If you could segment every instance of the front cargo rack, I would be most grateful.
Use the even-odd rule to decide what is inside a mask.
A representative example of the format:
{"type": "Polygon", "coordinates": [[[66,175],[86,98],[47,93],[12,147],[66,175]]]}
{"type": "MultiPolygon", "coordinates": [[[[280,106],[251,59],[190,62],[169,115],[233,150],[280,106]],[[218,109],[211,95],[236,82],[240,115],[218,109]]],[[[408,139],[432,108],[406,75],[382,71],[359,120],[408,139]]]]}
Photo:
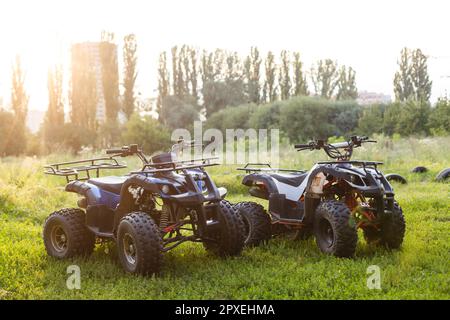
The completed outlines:
{"type": "Polygon", "coordinates": [[[86,159],[74,161],[57,163],[51,164],[44,166],[45,170],[44,173],[49,175],[62,176],[66,177],[67,182],[78,180],[87,180],[91,178],[92,172],[94,175],[94,177],[99,178],[100,170],[115,169],[122,169],[127,167],[127,166],[118,162],[115,158],[111,157],[102,157],[100,158],[86,159]]]}

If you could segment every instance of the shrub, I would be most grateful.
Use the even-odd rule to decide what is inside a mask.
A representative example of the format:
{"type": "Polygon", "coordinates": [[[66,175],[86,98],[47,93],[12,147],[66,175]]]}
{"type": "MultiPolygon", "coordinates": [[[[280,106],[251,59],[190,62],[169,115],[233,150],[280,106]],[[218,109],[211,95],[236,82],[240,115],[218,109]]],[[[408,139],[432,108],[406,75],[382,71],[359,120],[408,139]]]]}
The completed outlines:
{"type": "Polygon", "coordinates": [[[381,134],[383,131],[383,120],[384,112],[386,108],[386,105],[380,104],[375,104],[377,105],[372,105],[365,107],[361,114],[361,116],[358,121],[358,126],[357,130],[358,134],[370,136],[374,134],[381,134]]]}
{"type": "Polygon", "coordinates": [[[431,109],[428,121],[428,125],[430,130],[433,134],[438,135],[436,134],[442,135],[450,133],[450,100],[446,99],[439,99],[435,107],[431,109]]]}
{"type": "Polygon", "coordinates": [[[326,138],[336,132],[337,130],[335,125],[329,122],[332,113],[331,104],[329,101],[320,98],[304,97],[298,97],[285,101],[280,110],[280,126],[291,142],[300,142],[315,138],[326,138]]]}
{"type": "Polygon", "coordinates": [[[149,116],[141,117],[134,113],[125,126],[122,136],[122,143],[127,145],[130,144],[138,144],[147,154],[153,153],[159,150],[164,150],[164,151],[170,147],[170,132],[155,119],[149,116]]]}

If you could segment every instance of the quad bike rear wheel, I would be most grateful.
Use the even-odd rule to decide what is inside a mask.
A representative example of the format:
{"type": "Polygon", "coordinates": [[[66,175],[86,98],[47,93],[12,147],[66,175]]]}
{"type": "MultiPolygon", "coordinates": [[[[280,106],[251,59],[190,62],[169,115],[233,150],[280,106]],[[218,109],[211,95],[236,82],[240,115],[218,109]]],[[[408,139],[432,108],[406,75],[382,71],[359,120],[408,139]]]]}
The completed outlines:
{"type": "Polygon", "coordinates": [[[272,235],[271,224],[271,220],[263,206],[257,203],[253,202],[241,202],[234,205],[234,209],[240,214],[244,223],[245,235],[245,245],[250,247],[259,245],[262,243],[266,242],[270,239],[272,235]]]}
{"type": "Polygon", "coordinates": [[[49,215],[44,224],[43,237],[45,247],[48,255],[61,259],[65,258],[69,258],[77,256],[88,256],[93,252],[95,245],[95,235],[85,226],[85,214],[83,210],[74,208],[64,208],[49,215]]]}
{"type": "Polygon", "coordinates": [[[365,228],[363,232],[367,243],[370,243],[378,245],[385,246],[392,249],[396,249],[400,247],[403,241],[405,230],[405,222],[402,210],[398,203],[394,201],[394,209],[390,215],[383,220],[379,229],[372,227],[365,228]]]}
{"type": "Polygon", "coordinates": [[[145,275],[157,274],[161,268],[163,257],[162,252],[163,244],[159,228],[153,220],[147,213],[141,212],[133,212],[122,218],[118,226],[117,241],[118,253],[119,259],[126,272],[145,275]]]}
{"type": "Polygon", "coordinates": [[[347,206],[343,203],[333,200],[320,203],[315,212],[314,229],[314,233],[318,247],[322,252],[339,257],[352,257],[355,252],[358,237],[356,227],[350,222],[351,213],[347,206]]]}
{"type": "Polygon", "coordinates": [[[220,201],[217,208],[217,219],[219,223],[218,230],[208,236],[211,240],[204,240],[203,244],[206,250],[218,256],[236,256],[240,254],[244,246],[245,239],[244,224],[241,217],[228,201],[220,201]]]}

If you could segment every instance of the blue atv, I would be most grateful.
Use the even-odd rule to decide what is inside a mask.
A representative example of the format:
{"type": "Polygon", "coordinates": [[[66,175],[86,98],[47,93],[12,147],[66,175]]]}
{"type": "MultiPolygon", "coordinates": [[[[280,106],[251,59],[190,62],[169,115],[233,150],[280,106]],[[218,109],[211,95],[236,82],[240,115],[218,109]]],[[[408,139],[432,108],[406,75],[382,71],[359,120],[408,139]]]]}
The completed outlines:
{"type": "Polygon", "coordinates": [[[233,256],[241,254],[244,244],[244,226],[240,217],[230,204],[224,200],[227,191],[223,188],[217,188],[204,168],[215,165],[209,161],[213,158],[184,161],[178,161],[176,151],[188,145],[192,146],[191,142],[180,141],[168,152],[153,156],[150,162],[136,144],[106,151],[109,156],[98,158],[47,165],[45,173],[67,178],[66,191],[79,194],[78,208],[68,208],[59,210],[53,213],[46,219],[43,232],[44,243],[47,252],[50,256],[62,259],[91,254],[97,241],[112,240],[117,243],[119,260],[127,272],[147,275],[158,273],[161,269],[164,253],[187,241],[202,242],[206,250],[220,256],[233,256]],[[143,166],[140,170],[121,176],[99,177],[100,171],[126,168],[116,160],[120,157],[135,156],[142,160],[143,166]]]}

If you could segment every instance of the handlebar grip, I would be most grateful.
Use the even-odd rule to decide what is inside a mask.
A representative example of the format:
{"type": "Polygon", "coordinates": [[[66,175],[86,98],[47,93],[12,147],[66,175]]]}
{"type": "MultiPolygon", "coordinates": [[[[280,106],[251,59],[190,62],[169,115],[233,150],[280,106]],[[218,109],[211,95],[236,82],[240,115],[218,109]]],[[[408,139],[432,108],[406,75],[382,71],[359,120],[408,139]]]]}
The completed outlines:
{"type": "Polygon", "coordinates": [[[120,149],[107,149],[106,152],[106,154],[119,154],[125,151],[126,150],[120,149]]]}
{"type": "Polygon", "coordinates": [[[309,144],[296,144],[295,143],[294,148],[310,148],[313,147],[309,144]]]}

